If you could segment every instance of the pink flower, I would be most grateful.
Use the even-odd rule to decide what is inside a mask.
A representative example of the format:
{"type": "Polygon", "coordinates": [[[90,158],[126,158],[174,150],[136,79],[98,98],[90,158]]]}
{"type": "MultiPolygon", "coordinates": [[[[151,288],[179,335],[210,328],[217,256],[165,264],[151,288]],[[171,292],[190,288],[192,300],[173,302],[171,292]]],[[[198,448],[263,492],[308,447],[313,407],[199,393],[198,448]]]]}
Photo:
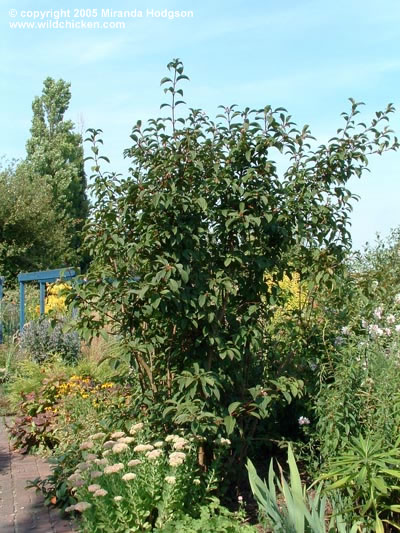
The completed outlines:
{"type": "Polygon", "coordinates": [[[124,467],[123,463],[118,463],[113,465],[107,466],[105,467],[104,472],[106,474],[113,474],[118,472],[124,468],[124,467]]]}
{"type": "Polygon", "coordinates": [[[301,426],[305,425],[309,425],[310,424],[310,420],[306,417],[302,416],[300,416],[298,420],[299,425],[301,426]]]}

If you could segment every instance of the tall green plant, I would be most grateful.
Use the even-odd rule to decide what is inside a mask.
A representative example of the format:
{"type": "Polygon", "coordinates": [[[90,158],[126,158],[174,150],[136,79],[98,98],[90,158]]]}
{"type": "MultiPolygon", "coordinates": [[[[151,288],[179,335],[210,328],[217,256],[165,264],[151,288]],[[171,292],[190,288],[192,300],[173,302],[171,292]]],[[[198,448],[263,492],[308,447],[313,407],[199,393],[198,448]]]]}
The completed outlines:
{"type": "Polygon", "coordinates": [[[395,522],[394,513],[400,513],[400,506],[397,502],[400,489],[398,482],[400,478],[400,458],[399,439],[393,449],[385,447],[381,439],[365,438],[361,435],[352,438],[345,452],[332,460],[329,465],[329,471],[319,479],[333,481],[326,489],[327,491],[339,489],[348,493],[351,502],[349,511],[358,513],[365,528],[371,526],[371,530],[380,533],[384,533],[384,522],[400,530],[400,524],[395,522]]]}
{"type": "Polygon", "coordinates": [[[268,353],[268,336],[265,328],[280,297],[278,281],[295,269],[289,257],[296,253],[296,264],[302,264],[302,275],[321,284],[332,282],[350,245],[347,223],[352,195],[346,188],[347,181],[365,169],[369,155],[398,147],[385,123],[394,109],[391,105],[376,115],[370,126],[355,123],[360,104],[353,101],[343,129],[327,144],[311,150],[312,139],[308,126],[298,130],[284,109],[223,107],[215,121],[197,108],[183,114],[183,82],[188,79],[180,60],[168,64],[170,76],[163,78],[161,84],[170,100],[161,107],[168,109],[168,116],[150,120],[147,126],[138,121],[131,134],[133,144],[124,154],[131,159],[130,177],[123,179],[111,173],[101,173],[99,152],[100,130],[89,130],[93,156],[95,209],[87,230],[87,246],[95,259],[86,277],[86,283],[76,287],[69,298],[80,308],[78,324],[87,336],[105,326],[120,338],[129,353],[149,405],[171,399],[177,415],[187,421],[184,411],[196,419],[196,412],[209,413],[214,433],[224,426],[228,434],[238,429],[245,440],[254,436],[259,418],[269,417],[276,404],[288,401],[300,391],[302,384],[287,373],[268,353]],[[277,151],[289,155],[287,170],[280,174],[273,158],[277,151]],[[266,284],[266,271],[272,283],[266,284]]]}
{"type": "MultiPolygon", "coordinates": [[[[33,113],[31,131],[31,136],[27,142],[27,157],[23,165],[33,183],[40,177],[44,179],[50,188],[56,210],[58,224],[68,225],[68,233],[66,237],[66,253],[69,246],[75,253],[75,258],[70,250],[70,261],[81,257],[79,250],[81,243],[80,233],[87,218],[89,205],[86,190],[86,178],[84,168],[83,148],[81,135],[75,131],[73,122],[65,119],[65,114],[68,109],[71,97],[70,84],[61,79],[57,81],[48,76],[43,83],[43,90],[41,96],[35,98],[32,104],[33,113]]],[[[61,257],[59,267],[64,264],[61,257]]]]}

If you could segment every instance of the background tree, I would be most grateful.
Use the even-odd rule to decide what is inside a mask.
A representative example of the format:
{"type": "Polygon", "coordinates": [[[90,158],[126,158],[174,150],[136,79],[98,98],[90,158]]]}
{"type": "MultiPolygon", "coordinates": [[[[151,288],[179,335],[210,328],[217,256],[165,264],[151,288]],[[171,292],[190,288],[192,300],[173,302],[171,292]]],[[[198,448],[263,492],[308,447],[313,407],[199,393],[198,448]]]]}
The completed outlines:
{"type": "Polygon", "coordinates": [[[75,132],[72,121],[63,119],[71,100],[70,84],[60,79],[56,81],[49,77],[45,79],[42,95],[35,98],[32,105],[33,113],[31,132],[31,136],[27,143],[26,169],[34,183],[40,176],[50,185],[58,218],[58,222],[68,226],[67,242],[75,251],[78,259],[81,240],[80,233],[88,214],[88,201],[86,193],[86,179],[84,168],[83,148],[81,135],[75,132]]]}
{"type": "Polygon", "coordinates": [[[44,177],[39,176],[33,181],[23,165],[9,165],[0,170],[0,273],[5,276],[9,282],[15,283],[17,274],[22,271],[41,270],[48,268],[67,265],[71,259],[68,249],[65,245],[67,237],[66,228],[59,224],[57,211],[54,205],[52,191],[50,186],[44,177]]]}

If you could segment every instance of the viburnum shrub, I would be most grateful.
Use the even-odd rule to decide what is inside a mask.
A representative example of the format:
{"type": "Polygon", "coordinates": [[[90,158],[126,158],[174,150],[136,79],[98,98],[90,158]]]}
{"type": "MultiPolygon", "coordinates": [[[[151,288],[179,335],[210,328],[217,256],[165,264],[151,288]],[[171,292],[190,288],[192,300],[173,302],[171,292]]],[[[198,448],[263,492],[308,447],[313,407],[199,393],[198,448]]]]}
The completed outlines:
{"type": "MultiPolygon", "coordinates": [[[[99,155],[100,130],[90,130],[88,139],[92,146],[94,211],[86,228],[86,243],[93,260],[82,284],[74,286],[68,300],[79,308],[77,324],[86,338],[105,328],[117,336],[129,355],[149,410],[168,403],[166,417],[176,424],[190,427],[192,431],[213,437],[221,431],[240,436],[245,446],[256,433],[258,421],[271,416],[275,409],[299,394],[303,386],[301,376],[292,374],[297,365],[285,365],[276,354],[269,354],[269,336],[265,327],[273,318],[282,293],[279,282],[297,272],[300,282],[306,282],[309,291],[321,285],[332,289],[350,245],[350,238],[347,225],[353,194],[345,187],[352,176],[361,176],[370,155],[397,148],[398,144],[386,123],[394,109],[392,105],[377,113],[369,125],[355,122],[361,105],[352,99],[350,111],[343,114],[344,124],[328,142],[315,148],[309,126],[298,129],[285,109],[221,107],[221,113],[214,120],[201,110],[192,108],[184,115],[181,84],[187,79],[181,61],[175,60],[168,64],[170,76],[162,79],[161,84],[170,100],[161,107],[169,111],[167,116],[151,120],[145,125],[139,120],[132,130],[132,146],[124,152],[131,161],[130,175],[125,177],[102,171],[99,165],[108,158],[99,155]],[[275,158],[284,153],[286,168],[281,170],[275,158]]],[[[292,362],[300,355],[287,351],[285,358],[292,362]]]]}

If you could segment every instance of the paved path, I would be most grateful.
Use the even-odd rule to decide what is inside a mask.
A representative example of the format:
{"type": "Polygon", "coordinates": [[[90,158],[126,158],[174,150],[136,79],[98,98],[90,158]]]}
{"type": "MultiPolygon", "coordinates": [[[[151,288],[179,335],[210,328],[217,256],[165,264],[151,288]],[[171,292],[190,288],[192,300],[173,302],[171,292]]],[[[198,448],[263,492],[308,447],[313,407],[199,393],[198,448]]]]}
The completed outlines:
{"type": "Polygon", "coordinates": [[[8,437],[3,419],[0,419],[0,533],[73,533],[74,530],[69,522],[60,518],[57,510],[50,511],[43,505],[43,497],[33,489],[26,489],[26,481],[45,476],[50,472],[48,464],[34,456],[24,456],[10,449],[8,437]]]}

